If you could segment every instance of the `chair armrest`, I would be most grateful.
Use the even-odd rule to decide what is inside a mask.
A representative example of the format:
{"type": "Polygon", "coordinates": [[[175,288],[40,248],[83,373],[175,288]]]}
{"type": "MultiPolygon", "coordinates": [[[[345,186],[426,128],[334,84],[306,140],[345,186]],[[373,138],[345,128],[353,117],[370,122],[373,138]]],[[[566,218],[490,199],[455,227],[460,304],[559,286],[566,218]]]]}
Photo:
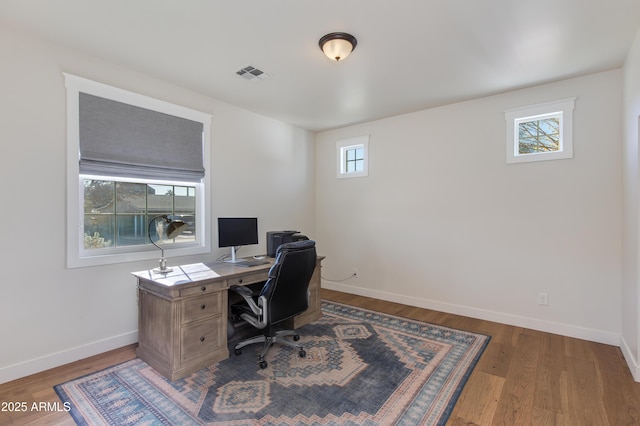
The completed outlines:
{"type": "Polygon", "coordinates": [[[232,285],[229,289],[244,297],[249,297],[253,296],[253,293],[250,288],[246,287],[247,286],[232,285]]]}
{"type": "Polygon", "coordinates": [[[256,303],[256,300],[254,300],[254,293],[248,288],[244,286],[233,285],[229,287],[229,290],[233,291],[241,296],[245,301],[251,310],[254,314],[254,315],[258,316],[262,315],[262,310],[260,306],[260,303],[256,303]]]}

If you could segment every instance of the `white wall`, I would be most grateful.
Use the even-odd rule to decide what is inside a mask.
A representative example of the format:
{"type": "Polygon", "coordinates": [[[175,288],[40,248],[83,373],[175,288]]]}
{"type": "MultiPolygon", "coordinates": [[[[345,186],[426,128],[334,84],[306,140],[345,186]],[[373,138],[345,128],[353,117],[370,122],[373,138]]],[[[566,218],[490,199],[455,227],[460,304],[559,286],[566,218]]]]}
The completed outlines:
{"type": "MultiPolygon", "coordinates": [[[[242,255],[266,253],[264,233],[268,230],[297,228],[313,237],[314,231],[314,159],[313,134],[229,105],[91,56],[72,51],[5,27],[0,27],[0,121],[0,142],[2,146],[2,216],[14,224],[1,235],[3,276],[1,281],[0,314],[0,383],[35,372],[137,341],[137,313],[135,281],[129,272],[154,267],[157,261],[139,262],[78,269],[65,269],[66,165],[66,95],[62,73],[66,72],[212,114],[212,219],[222,215],[256,215],[259,219],[260,245],[247,247],[242,255]]],[[[225,251],[215,248],[211,255],[174,258],[167,252],[171,264],[213,260],[225,251]]],[[[217,247],[217,230],[212,228],[212,246],[217,247]]]]}
{"type": "MultiPolygon", "coordinates": [[[[0,303],[0,383],[138,340],[134,271],[155,266],[155,261],[65,270],[66,107],[63,71],[212,114],[212,216],[253,214],[260,218],[261,235],[268,230],[295,228],[318,240],[320,254],[328,256],[323,263],[324,286],[420,306],[566,334],[618,345],[621,333],[638,372],[638,267],[637,149],[640,94],[640,41],[635,43],[625,68],[625,233],[624,282],[621,275],[622,219],[621,160],[622,72],[612,71],[321,133],[314,135],[102,60],[48,43],[5,27],[0,29],[0,143],[2,147],[3,215],[18,224],[1,235],[3,269],[0,303]],[[575,96],[574,159],[506,166],[504,109],[575,96]],[[352,180],[335,178],[335,140],[370,133],[370,177],[352,180]],[[537,306],[537,293],[549,292],[549,307],[537,306]],[[544,219],[544,225],[522,226],[522,218],[544,219]],[[356,267],[360,277],[338,282],[351,274],[356,267]]],[[[211,255],[169,259],[175,263],[208,261],[223,253],[217,248],[211,255]]],[[[261,246],[248,248],[247,255],[266,251],[261,237],[261,246]]]]}
{"type": "Polygon", "coordinates": [[[639,213],[638,207],[639,199],[638,195],[639,185],[639,160],[638,155],[640,108],[640,32],[628,54],[624,69],[623,91],[624,95],[623,136],[623,267],[622,294],[622,342],[621,347],[636,381],[640,381],[640,299],[638,269],[639,243],[638,233],[639,213]]]}
{"type": "Polygon", "coordinates": [[[621,70],[616,70],[366,123],[321,133],[316,136],[316,229],[320,254],[328,256],[323,264],[323,286],[394,301],[619,345],[621,329],[621,70]],[[574,159],[507,165],[505,161],[505,109],[577,96],[574,114],[574,159]],[[368,178],[336,179],[336,140],[370,134],[368,178]],[[538,306],[538,293],[549,294],[549,306],[538,306]],[[356,267],[359,277],[340,281],[350,276],[356,267]]]}

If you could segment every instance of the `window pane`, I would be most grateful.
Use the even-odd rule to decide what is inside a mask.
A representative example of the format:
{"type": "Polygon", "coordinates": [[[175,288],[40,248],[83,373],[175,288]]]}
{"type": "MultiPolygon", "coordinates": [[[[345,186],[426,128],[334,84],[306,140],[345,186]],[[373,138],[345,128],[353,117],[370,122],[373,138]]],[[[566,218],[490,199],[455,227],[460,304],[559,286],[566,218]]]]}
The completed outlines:
{"type": "Polygon", "coordinates": [[[86,179],[84,182],[84,245],[85,249],[98,249],[113,246],[114,236],[114,218],[113,213],[115,209],[115,203],[114,199],[115,187],[114,183],[110,181],[94,180],[86,179]]]}
{"type": "Polygon", "coordinates": [[[196,187],[174,186],[175,194],[174,200],[175,210],[174,219],[184,221],[188,226],[186,230],[181,235],[176,238],[176,242],[193,241],[195,240],[196,231],[195,226],[196,220],[195,207],[196,209],[195,188],[196,187]]]}
{"type": "Polygon", "coordinates": [[[523,122],[518,123],[519,148],[518,149],[519,154],[528,154],[533,153],[558,151],[560,148],[560,116],[556,116],[548,118],[523,122]]]}
{"type": "Polygon", "coordinates": [[[348,149],[346,152],[346,157],[347,161],[351,161],[355,159],[355,150],[353,149],[348,149]]]}
{"type": "Polygon", "coordinates": [[[85,214],[84,219],[84,227],[85,231],[84,236],[84,249],[96,249],[108,247],[112,247],[114,239],[114,215],[85,214]]]}
{"type": "Polygon", "coordinates": [[[116,246],[120,246],[143,245],[147,243],[146,237],[147,233],[145,219],[145,215],[143,214],[134,215],[130,214],[118,215],[116,221],[117,225],[116,246]]]}
{"type": "Polygon", "coordinates": [[[355,165],[353,161],[348,161],[346,165],[346,172],[349,173],[354,172],[355,170],[355,165]]]}
{"type": "Polygon", "coordinates": [[[141,246],[150,245],[149,236],[149,221],[164,214],[170,219],[183,220],[188,226],[182,234],[173,239],[167,239],[166,234],[167,224],[162,220],[155,220],[151,226],[151,238],[158,244],[169,244],[196,241],[196,187],[181,185],[159,185],[128,182],[118,182],[86,179],[84,183],[85,201],[85,249],[95,249],[108,247],[141,246]]]}
{"type": "Polygon", "coordinates": [[[119,182],[116,185],[116,213],[144,213],[146,210],[146,196],[147,184],[119,182]]]}
{"type": "Polygon", "coordinates": [[[355,161],[355,170],[356,172],[360,172],[364,170],[364,161],[362,160],[359,160],[355,161]]]}
{"type": "Polygon", "coordinates": [[[84,179],[84,213],[113,213],[115,210],[114,188],[115,190],[114,182],[110,181],[84,179]]]}
{"type": "Polygon", "coordinates": [[[195,199],[195,187],[189,187],[175,186],[175,197],[174,202],[176,211],[195,211],[196,200],[195,199]]]}
{"type": "Polygon", "coordinates": [[[359,160],[363,160],[364,158],[364,150],[363,148],[359,148],[357,149],[356,150],[356,155],[355,159],[359,160]]]}
{"type": "Polygon", "coordinates": [[[172,185],[148,185],[147,202],[148,213],[152,219],[154,215],[166,214],[171,215],[174,209],[173,202],[173,194],[174,190],[172,185]]]}

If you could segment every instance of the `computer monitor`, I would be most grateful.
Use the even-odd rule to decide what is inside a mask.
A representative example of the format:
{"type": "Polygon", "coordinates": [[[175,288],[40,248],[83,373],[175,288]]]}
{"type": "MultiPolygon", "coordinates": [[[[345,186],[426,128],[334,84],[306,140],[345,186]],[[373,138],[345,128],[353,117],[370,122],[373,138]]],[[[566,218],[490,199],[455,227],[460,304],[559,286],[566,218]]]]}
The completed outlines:
{"type": "Polygon", "coordinates": [[[239,246],[258,244],[258,233],[257,218],[218,218],[218,227],[219,247],[231,247],[231,259],[226,262],[235,263],[242,261],[242,259],[236,259],[236,251],[239,246]]]}

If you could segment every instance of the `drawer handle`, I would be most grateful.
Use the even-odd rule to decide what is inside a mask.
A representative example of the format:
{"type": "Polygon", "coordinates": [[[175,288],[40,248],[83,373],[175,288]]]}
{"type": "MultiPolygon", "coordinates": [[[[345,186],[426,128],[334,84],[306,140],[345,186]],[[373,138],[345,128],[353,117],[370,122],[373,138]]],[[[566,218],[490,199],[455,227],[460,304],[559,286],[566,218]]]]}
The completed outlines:
{"type": "Polygon", "coordinates": [[[203,310],[204,310],[206,306],[207,305],[203,304],[199,307],[203,310]]]}
{"type": "Polygon", "coordinates": [[[205,341],[205,337],[203,336],[204,337],[200,337],[200,342],[204,342],[205,341]]]}
{"type": "Polygon", "coordinates": [[[202,292],[206,291],[206,286],[202,286],[201,289],[201,291],[204,291],[202,292]]]}

